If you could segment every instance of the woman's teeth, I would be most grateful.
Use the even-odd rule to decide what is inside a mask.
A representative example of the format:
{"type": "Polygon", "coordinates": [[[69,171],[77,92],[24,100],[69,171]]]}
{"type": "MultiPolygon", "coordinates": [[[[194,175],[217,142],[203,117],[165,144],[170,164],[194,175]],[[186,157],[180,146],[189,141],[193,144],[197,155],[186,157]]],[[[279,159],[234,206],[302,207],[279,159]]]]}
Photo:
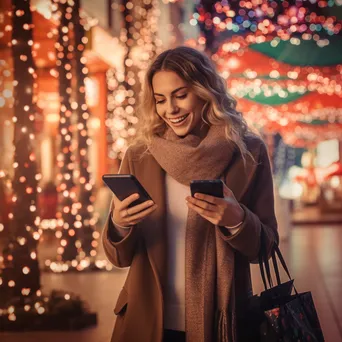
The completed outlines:
{"type": "Polygon", "coordinates": [[[179,118],[175,119],[168,119],[173,123],[179,123],[183,121],[187,118],[189,114],[187,114],[179,118]]]}

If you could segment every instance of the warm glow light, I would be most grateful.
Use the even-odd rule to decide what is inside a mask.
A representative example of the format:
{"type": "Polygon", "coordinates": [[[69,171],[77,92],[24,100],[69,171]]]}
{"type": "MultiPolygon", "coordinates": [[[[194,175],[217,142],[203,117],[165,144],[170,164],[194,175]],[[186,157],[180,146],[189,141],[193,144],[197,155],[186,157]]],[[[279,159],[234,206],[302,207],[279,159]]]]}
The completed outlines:
{"type": "Polygon", "coordinates": [[[134,93],[133,86],[142,82],[143,71],[147,69],[151,59],[159,52],[160,42],[157,37],[157,22],[159,14],[158,1],[151,0],[151,8],[147,11],[143,11],[140,5],[132,2],[132,6],[127,8],[125,28],[120,35],[120,39],[122,43],[129,52],[124,59],[122,67],[115,70],[108,70],[107,75],[107,81],[109,92],[107,102],[108,114],[108,118],[105,123],[112,137],[109,148],[109,159],[123,158],[122,157],[128,145],[130,136],[135,134],[134,125],[138,122],[134,109],[135,102],[138,94],[134,93]],[[131,71],[131,67],[136,67],[139,71],[138,73],[131,71]],[[135,20],[134,16],[140,12],[140,18],[135,20]],[[138,21],[140,26],[132,24],[138,21]],[[130,41],[134,42],[132,45],[130,41]]]}

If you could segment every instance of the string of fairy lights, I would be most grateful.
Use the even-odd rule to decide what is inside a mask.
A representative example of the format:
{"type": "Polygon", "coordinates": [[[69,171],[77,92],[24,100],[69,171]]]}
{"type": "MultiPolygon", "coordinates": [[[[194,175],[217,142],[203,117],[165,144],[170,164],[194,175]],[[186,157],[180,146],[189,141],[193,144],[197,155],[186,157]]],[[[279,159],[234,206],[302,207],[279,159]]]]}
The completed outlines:
{"type": "Polygon", "coordinates": [[[89,110],[86,101],[86,97],[85,80],[88,75],[88,69],[86,66],[86,59],[83,54],[88,39],[85,35],[85,28],[80,16],[80,0],[75,0],[73,11],[73,21],[75,49],[74,67],[76,79],[76,100],[77,106],[76,111],[77,119],[78,145],[77,149],[78,155],[78,169],[75,173],[75,177],[79,183],[79,205],[77,218],[82,225],[78,232],[82,250],[79,257],[95,257],[97,253],[98,242],[96,241],[99,237],[99,233],[94,230],[97,220],[94,214],[94,208],[93,204],[94,200],[93,189],[94,182],[91,173],[88,157],[89,146],[92,144],[92,140],[89,136],[87,124],[90,117],[89,110]]]}
{"type": "MultiPolygon", "coordinates": [[[[159,52],[161,52],[162,42],[158,37],[158,19],[160,16],[160,10],[157,0],[151,0],[149,1],[144,1],[144,6],[141,7],[135,6],[135,27],[140,27],[139,35],[133,35],[136,40],[136,45],[131,52],[134,63],[138,70],[138,77],[140,86],[143,82],[145,73],[150,63],[159,52]]],[[[141,91],[141,85],[139,90],[141,91]]]]}
{"type": "MultiPolygon", "coordinates": [[[[212,57],[221,71],[224,78],[235,82],[234,88],[240,87],[237,90],[237,95],[242,94],[241,96],[248,94],[252,87],[252,91],[257,91],[261,86],[272,87],[273,91],[280,95],[286,97],[286,93],[282,92],[282,88],[287,88],[289,92],[298,92],[303,93],[307,91],[317,91],[321,94],[333,94],[342,95],[342,86],[341,65],[331,66],[323,68],[309,65],[297,66],[288,65],[275,61],[269,62],[269,70],[266,70],[262,75],[256,70],[260,70],[260,66],[253,56],[253,51],[249,50],[247,45],[243,43],[243,37],[237,37],[228,42],[222,44],[220,48],[212,57]],[[247,64],[246,60],[250,61],[247,64]]],[[[279,42],[279,38],[275,38],[270,41],[270,45],[275,49],[279,42]]]]}
{"type": "Polygon", "coordinates": [[[234,93],[238,97],[243,97],[247,95],[254,97],[259,94],[262,93],[269,97],[276,95],[282,98],[286,98],[290,93],[304,94],[307,92],[317,91],[321,94],[327,94],[331,95],[335,94],[341,96],[342,94],[342,88],[340,84],[336,84],[336,82],[332,82],[327,84],[316,82],[306,82],[282,81],[266,80],[258,78],[255,76],[253,80],[243,79],[231,77],[230,80],[234,93]]]}
{"type": "MultiPolygon", "coordinates": [[[[40,223],[39,211],[37,207],[37,194],[42,191],[38,184],[41,179],[41,175],[38,171],[36,158],[34,150],[35,130],[37,77],[32,48],[34,44],[32,32],[34,28],[30,5],[30,1],[12,0],[12,11],[7,11],[6,15],[12,18],[12,24],[7,26],[7,30],[13,33],[8,46],[12,50],[13,64],[13,75],[6,70],[3,74],[9,78],[13,77],[11,84],[11,89],[7,87],[2,93],[6,98],[11,94],[15,100],[13,108],[14,138],[14,144],[15,150],[13,163],[14,175],[12,183],[12,193],[10,210],[6,226],[1,223],[0,229],[8,231],[8,243],[3,250],[0,262],[0,312],[1,330],[5,326],[12,327],[9,322],[14,324],[18,319],[20,328],[25,326],[28,318],[32,324],[41,324],[35,319],[40,315],[53,311],[55,315],[59,313],[85,317],[87,312],[82,301],[74,295],[60,291],[52,291],[50,297],[43,296],[40,287],[40,273],[37,255],[37,246],[42,234],[40,223]]],[[[67,149],[71,150],[71,125],[65,125],[71,117],[72,105],[62,101],[60,130],[67,149]]],[[[72,49],[64,49],[64,43],[69,42],[66,35],[68,27],[61,25],[61,40],[56,44],[57,56],[57,66],[62,67],[58,62],[63,60],[64,55],[68,56],[72,49]]],[[[66,171],[62,175],[61,181],[62,193],[65,197],[74,200],[73,189],[69,190],[65,183],[71,179],[66,171]]],[[[73,170],[73,160],[67,156],[68,152],[65,148],[62,152],[66,152],[67,157],[59,155],[58,161],[69,171],[73,170]]],[[[64,80],[70,81],[71,66],[67,62],[63,66],[66,71],[64,80]]],[[[71,11],[66,5],[65,19],[70,20],[71,11]]],[[[64,213],[75,210],[72,206],[63,206],[64,213]]],[[[64,95],[70,95],[71,81],[66,88],[64,95]]],[[[8,175],[1,169],[0,174],[1,182],[8,175]]],[[[96,320],[96,314],[90,314],[92,321],[96,320]]],[[[52,323],[55,327],[55,322],[44,320],[45,323],[52,323]]],[[[63,219],[63,228],[66,228],[65,222],[63,219]]],[[[64,254],[60,249],[59,254],[64,254]]]]}
{"type": "Polygon", "coordinates": [[[60,103],[59,135],[60,139],[60,151],[57,157],[57,164],[58,168],[57,179],[59,182],[58,188],[59,198],[59,209],[57,213],[57,217],[62,225],[60,230],[56,231],[56,235],[60,240],[60,245],[57,250],[57,261],[71,261],[76,259],[80,246],[80,242],[77,238],[76,229],[80,226],[76,218],[78,207],[76,189],[74,181],[75,161],[75,145],[73,141],[74,126],[72,120],[73,111],[76,106],[72,102],[72,62],[74,47],[70,39],[69,32],[71,28],[72,8],[67,0],[63,2],[56,2],[60,21],[58,29],[58,40],[55,44],[57,61],[56,62],[58,74],[59,85],[60,103]]]}
{"type": "Polygon", "coordinates": [[[317,15],[316,11],[323,8],[341,5],[341,3],[333,1],[299,1],[294,2],[286,1],[268,1],[264,0],[260,1],[229,1],[225,0],[217,1],[212,7],[212,12],[206,10],[204,5],[200,3],[190,22],[193,26],[199,24],[203,25],[209,30],[213,27],[217,32],[230,31],[233,33],[246,32],[244,39],[249,43],[261,42],[269,35],[276,36],[283,40],[288,40],[295,34],[299,35],[302,39],[314,39],[319,46],[329,44],[329,40],[327,37],[323,38],[322,35],[332,35],[340,33],[342,25],[335,17],[321,14],[317,15]]]}
{"type": "Polygon", "coordinates": [[[107,107],[108,111],[106,123],[109,133],[107,136],[109,146],[108,153],[110,159],[116,159],[121,157],[128,145],[129,136],[134,136],[136,132],[134,126],[138,121],[137,117],[134,114],[134,106],[136,103],[134,86],[138,83],[136,73],[132,70],[133,62],[130,56],[130,51],[133,46],[133,36],[136,31],[133,18],[134,13],[133,8],[134,6],[132,2],[124,3],[120,6],[116,3],[112,4],[114,9],[119,9],[123,14],[125,22],[125,27],[121,30],[119,39],[125,45],[125,54],[121,70],[117,70],[109,69],[107,73],[108,94],[107,101],[107,107]]]}
{"type": "Polygon", "coordinates": [[[121,69],[109,69],[107,73],[107,84],[108,88],[107,105],[107,118],[105,123],[107,128],[108,156],[111,159],[121,159],[127,148],[131,137],[135,136],[136,130],[135,126],[138,121],[135,111],[136,102],[141,90],[141,86],[144,73],[150,61],[161,48],[161,42],[157,37],[157,29],[159,12],[158,1],[154,0],[146,0],[141,4],[136,4],[130,1],[122,1],[121,5],[113,2],[112,9],[121,11],[124,19],[124,28],[121,30],[119,39],[125,49],[125,54],[121,69]]]}
{"type": "MultiPolygon", "coordinates": [[[[67,22],[57,28],[53,28],[47,35],[50,40],[59,37],[60,41],[56,42],[56,53],[57,59],[56,68],[50,70],[51,76],[59,78],[62,97],[68,99],[61,106],[60,132],[61,142],[61,152],[57,158],[57,165],[61,171],[58,175],[61,210],[57,214],[57,219],[50,222],[41,222],[40,227],[53,226],[56,230],[55,235],[61,241],[57,252],[56,260],[45,260],[45,265],[54,272],[64,272],[70,270],[82,271],[89,269],[102,269],[111,270],[113,266],[106,260],[95,259],[97,254],[96,250],[100,233],[94,230],[97,219],[93,205],[94,197],[92,193],[93,183],[90,173],[88,158],[88,148],[91,142],[88,132],[87,123],[90,115],[85,98],[85,82],[88,72],[86,65],[86,59],[83,54],[87,40],[83,27],[90,30],[91,24],[88,17],[80,18],[79,13],[80,4],[71,0],[67,1],[53,1],[52,8],[52,16],[55,22],[61,18],[60,8],[64,6],[65,15],[63,19],[67,22]],[[76,35],[83,30],[81,37],[76,35]],[[78,181],[77,188],[74,179],[78,181]],[[74,76],[77,82],[72,81],[74,76]],[[79,22],[83,18],[83,24],[79,22]],[[64,78],[58,76],[64,74],[64,78]],[[74,64],[70,63],[73,58],[74,64]],[[73,44],[77,47],[75,50],[73,44]]],[[[1,172],[3,180],[5,172],[1,172]]],[[[2,224],[1,230],[5,229],[2,224]]]]}
{"type": "Polygon", "coordinates": [[[268,133],[280,132],[287,144],[294,146],[311,146],[321,140],[338,138],[341,130],[342,112],[338,103],[342,95],[342,87],[341,66],[332,45],[338,44],[342,24],[342,20],[335,16],[334,9],[340,9],[341,1],[257,1],[223,1],[210,2],[200,1],[190,21],[190,25],[199,25],[202,33],[196,42],[188,41],[190,45],[200,48],[204,45],[210,47],[211,56],[223,78],[227,80],[228,89],[232,95],[238,99],[238,109],[242,111],[248,123],[268,133]],[[310,50],[316,49],[322,55],[324,49],[329,56],[324,67],[320,67],[324,62],[303,64],[297,57],[291,58],[292,62],[286,62],[290,49],[292,54],[304,52],[310,60],[313,56],[308,55],[310,50]],[[277,55],[276,51],[285,51],[278,60],[270,56],[277,55]],[[264,56],[257,51],[268,51],[264,56]],[[320,125],[310,125],[310,123],[323,123],[320,125]]]}
{"type": "Polygon", "coordinates": [[[56,178],[60,181],[59,188],[60,210],[57,214],[57,230],[55,234],[60,241],[60,245],[57,250],[56,260],[47,259],[44,264],[53,272],[65,272],[69,270],[83,271],[93,264],[95,268],[109,268],[106,262],[99,260],[95,260],[97,253],[98,241],[100,234],[94,229],[98,218],[94,213],[93,181],[88,159],[88,149],[92,142],[88,134],[88,121],[90,115],[85,96],[85,82],[88,72],[86,65],[86,58],[82,55],[88,39],[85,35],[84,26],[81,22],[79,1],[61,1],[55,0],[53,9],[59,20],[58,40],[55,45],[57,60],[57,70],[53,70],[59,81],[59,89],[61,100],[59,129],[61,138],[60,153],[57,157],[57,164],[60,170],[56,178]]]}

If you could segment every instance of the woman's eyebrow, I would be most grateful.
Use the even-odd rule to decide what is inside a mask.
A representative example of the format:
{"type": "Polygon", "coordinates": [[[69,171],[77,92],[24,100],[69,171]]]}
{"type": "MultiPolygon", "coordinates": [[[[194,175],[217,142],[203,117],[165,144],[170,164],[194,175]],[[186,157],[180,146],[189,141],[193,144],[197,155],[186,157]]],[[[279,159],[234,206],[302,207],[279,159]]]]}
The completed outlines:
{"type": "MultiPolygon", "coordinates": [[[[180,87],[176,89],[171,92],[172,95],[182,89],[186,89],[188,87],[184,86],[181,86],[183,87],[180,87]]],[[[159,96],[165,96],[163,94],[155,93],[153,94],[159,96]]]]}

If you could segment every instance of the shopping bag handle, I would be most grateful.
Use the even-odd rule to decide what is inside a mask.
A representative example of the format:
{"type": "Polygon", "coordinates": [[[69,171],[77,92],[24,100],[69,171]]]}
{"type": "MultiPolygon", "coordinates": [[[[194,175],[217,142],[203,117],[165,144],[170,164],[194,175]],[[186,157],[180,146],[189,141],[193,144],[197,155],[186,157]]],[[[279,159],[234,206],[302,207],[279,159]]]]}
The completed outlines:
{"type": "MultiPolygon", "coordinates": [[[[283,268],[291,281],[292,279],[284,258],[281,252],[277,243],[274,243],[272,254],[272,258],[273,264],[276,264],[275,269],[275,273],[277,278],[277,282],[279,280],[280,283],[280,277],[277,262],[276,257],[276,253],[280,261],[283,268]]],[[[279,286],[279,283],[278,284],[279,286]]]]}
{"type": "MultiPolygon", "coordinates": [[[[269,288],[273,287],[273,282],[270,270],[269,262],[267,253],[265,237],[265,233],[263,229],[261,229],[260,249],[259,256],[259,264],[261,275],[265,290],[267,290],[267,280],[268,282],[269,288]],[[266,275],[264,274],[266,269],[266,275]]],[[[289,271],[284,258],[277,243],[275,241],[272,248],[271,256],[275,275],[276,275],[277,284],[280,285],[281,283],[279,269],[277,261],[277,256],[290,281],[292,278],[289,271]]],[[[293,286],[294,290],[297,296],[298,293],[294,285],[293,286]]]]}
{"type": "Polygon", "coordinates": [[[261,232],[260,241],[259,262],[259,266],[261,275],[265,290],[267,290],[267,289],[269,285],[269,288],[273,287],[273,283],[272,279],[269,265],[268,260],[267,249],[265,243],[264,232],[262,228],[261,232]],[[265,269],[266,271],[266,276],[265,273],[265,269]],[[268,280],[268,285],[267,283],[268,280]]]}
{"type": "MultiPolygon", "coordinates": [[[[284,258],[280,250],[279,246],[275,243],[274,244],[273,254],[274,254],[276,253],[284,269],[290,280],[294,279],[291,276],[287,266],[284,258]]],[[[298,292],[294,284],[293,283],[293,288],[296,295],[298,296],[298,292]]],[[[278,270],[277,276],[279,279],[280,280],[279,272],[278,270]]],[[[276,259],[275,254],[274,256],[275,261],[276,259]]]]}
{"type": "MultiPolygon", "coordinates": [[[[261,253],[259,255],[259,264],[260,272],[262,279],[265,290],[267,290],[268,287],[266,279],[264,268],[264,263],[261,253]]],[[[270,288],[272,287],[270,281],[270,279],[267,279],[270,282],[268,283],[270,288]]]]}
{"type": "Polygon", "coordinates": [[[273,266],[277,281],[277,284],[280,285],[281,283],[280,275],[277,261],[274,251],[272,251],[272,256],[271,254],[272,258],[273,266]]]}

